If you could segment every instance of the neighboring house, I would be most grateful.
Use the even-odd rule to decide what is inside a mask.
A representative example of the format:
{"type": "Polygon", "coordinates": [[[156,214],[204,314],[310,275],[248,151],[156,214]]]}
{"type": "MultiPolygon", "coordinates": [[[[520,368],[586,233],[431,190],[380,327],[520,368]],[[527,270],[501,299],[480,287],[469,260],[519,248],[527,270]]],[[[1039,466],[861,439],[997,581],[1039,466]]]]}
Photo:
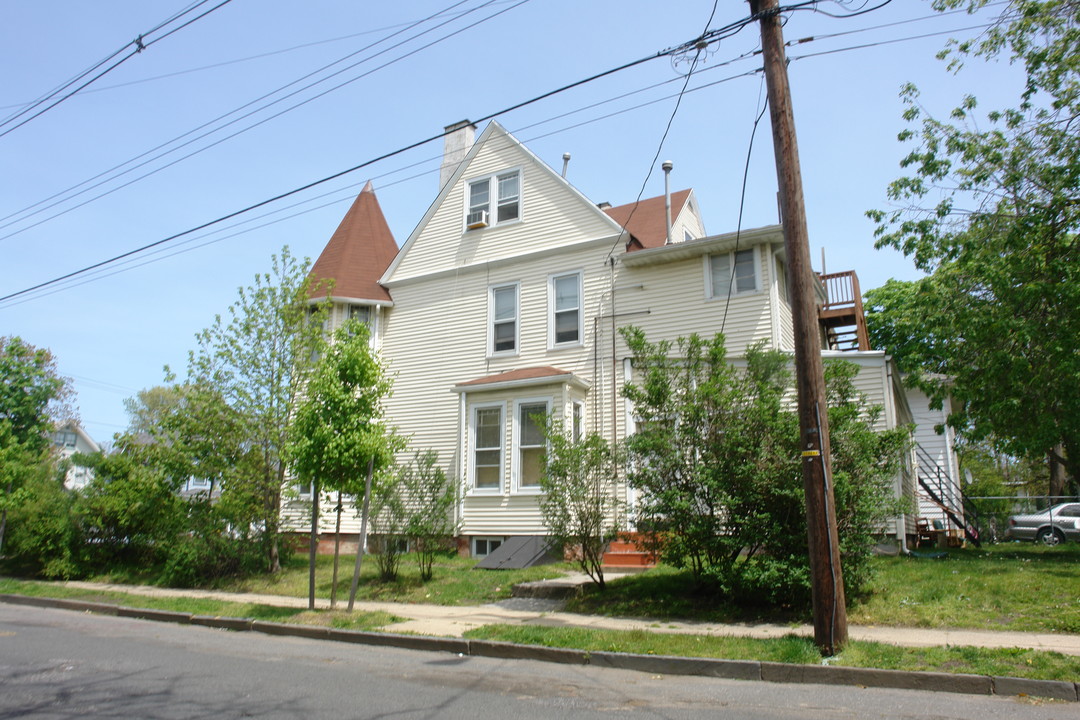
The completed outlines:
{"type": "MultiPolygon", "coordinates": [[[[332,327],[354,314],[371,321],[374,341],[394,376],[394,391],[386,406],[388,421],[409,438],[410,450],[434,449],[447,473],[459,480],[464,495],[457,510],[462,545],[483,556],[509,536],[546,534],[537,503],[543,439],[532,416],[549,411],[575,431],[594,431],[613,441],[634,432],[634,411],[620,395],[620,387],[634,376],[630,356],[618,330],[631,325],[643,328],[651,341],[724,332],[731,360],[738,362],[748,346],[758,341],[787,352],[793,351],[793,329],[787,293],[782,229],[779,225],[708,236],[692,189],[619,207],[597,206],[494,121],[474,140],[475,127],[460,122],[447,137],[440,193],[398,252],[370,184],[361,192],[312,270],[313,278],[334,278],[332,327]],[[666,227],[668,201],[672,228],[666,227]]],[[[856,362],[861,370],[856,383],[871,403],[882,405],[881,429],[911,423],[912,417],[891,358],[859,341],[860,312],[829,301],[824,283],[819,294],[824,310],[836,310],[820,327],[824,354],[856,362]],[[837,327],[849,323],[856,328],[855,351],[841,353],[837,327]]],[[[888,531],[902,540],[915,532],[913,517],[897,517],[888,531]]],[[[896,477],[895,493],[915,500],[915,482],[908,471],[896,477]]],[[[299,503],[286,501],[284,515],[300,529],[299,503]]],[[[633,506],[633,489],[622,486],[623,499],[633,506]]],[[[324,513],[324,531],[332,531],[332,513],[324,513]]],[[[345,530],[355,535],[359,524],[353,520],[345,530]]]]}
{"type": "MultiPolygon", "coordinates": [[[[70,459],[75,453],[86,454],[99,452],[100,448],[96,442],[90,438],[81,425],[74,421],[68,421],[59,426],[57,430],[51,436],[54,445],[57,449],[60,460],[65,461],[70,459]]],[[[65,475],[64,486],[69,489],[79,489],[84,487],[93,479],[93,470],[70,463],[65,475]]]]}

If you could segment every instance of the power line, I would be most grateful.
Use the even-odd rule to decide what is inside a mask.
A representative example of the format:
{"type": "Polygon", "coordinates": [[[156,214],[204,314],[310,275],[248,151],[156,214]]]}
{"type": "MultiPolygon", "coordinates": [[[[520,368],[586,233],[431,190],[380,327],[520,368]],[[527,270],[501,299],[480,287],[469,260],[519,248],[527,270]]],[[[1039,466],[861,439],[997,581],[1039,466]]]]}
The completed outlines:
{"type": "MultiPolygon", "coordinates": [[[[407,28],[366,46],[224,114],[93,177],[1,219],[5,222],[0,229],[7,228],[73,199],[137,170],[271,107],[396,48],[436,30],[463,16],[494,4],[496,0],[489,0],[474,8],[330,74],[206,132],[98,182],[94,181],[212,125],[354,56],[468,1],[460,0],[448,8],[415,22],[407,28]],[[68,195],[27,214],[23,213],[63,195],[68,195]],[[88,183],[94,183],[78,192],[67,194],[88,183]]],[[[153,175],[337,90],[498,16],[531,0],[518,0],[515,4],[412,50],[373,69],[360,74],[215,141],[73,206],[68,207],[48,217],[0,237],[0,242],[75,210],[153,175]]]]}
{"type": "Polygon", "coordinates": [[[0,123],[1,128],[44,104],[122,52],[126,47],[135,46],[132,50],[118,60],[71,91],[17,123],[0,132],[0,139],[57,106],[83,89],[93,83],[148,47],[207,15],[232,1],[233,0],[222,0],[219,4],[153,40],[145,40],[146,36],[155,32],[187,13],[202,5],[210,0],[200,0],[202,1],[143,34],[88,70],[82,73],[34,103],[0,123]]]}
{"type": "MultiPolygon", "coordinates": [[[[62,276],[19,291],[0,298],[0,302],[5,302],[12,299],[29,294],[34,291],[55,285],[61,282],[117,262],[145,251],[168,243],[233,218],[285,198],[299,193],[311,188],[366,167],[416,148],[445,136],[444,132],[387,153],[350,168],[282,194],[247,207],[243,209],[229,214],[174,235],[109,259],[92,265],[62,276]]],[[[486,121],[520,108],[534,103],[552,96],[594,81],[613,74],[661,57],[670,56],[679,52],[684,52],[691,48],[695,48],[701,42],[700,38],[660,51],[656,54],[639,59],[597,74],[535,97],[529,100],[524,101],[485,116],[476,121],[478,123],[486,121]]],[[[668,98],[663,98],[645,103],[591,120],[556,131],[537,137],[545,137],[556,132],[561,132],[585,124],[598,121],[619,114],[648,105],[654,104],[668,98]]],[[[691,89],[684,88],[680,91],[679,96],[699,90],[737,78],[756,73],[759,70],[754,70],[749,72],[727,78],[699,87],[691,89]]],[[[722,64],[729,64],[734,61],[748,56],[749,54],[748,53],[722,64]]],[[[545,120],[525,127],[527,128],[548,122],[551,120],[545,120]]],[[[852,50],[855,49],[861,49],[868,46],[863,45],[861,46],[855,46],[846,49],[852,50]]],[[[226,238],[220,238],[198,246],[201,247],[226,238]]],[[[666,81],[663,83],[658,83],[647,88],[648,89],[673,81],[666,81]]],[[[613,99],[618,99],[634,93],[626,93],[613,99]]],[[[77,285],[72,285],[60,289],[67,289],[86,283],[80,283],[77,285]]],[[[560,118],[573,113],[565,113],[552,119],[560,118]]],[[[293,206],[294,207],[312,201],[311,200],[301,202],[293,206]]],[[[259,226],[263,227],[288,218],[283,219],[259,226]]],[[[733,23],[732,26],[728,26],[727,30],[729,31],[738,23],[733,23]]],[[[245,230],[228,237],[231,237],[251,230],[245,230]]],[[[153,261],[147,261],[147,263],[142,263],[135,267],[139,267],[153,261]]],[[[427,160],[406,167],[410,167],[421,164],[427,160]]],[[[294,217],[303,213],[297,213],[289,217],[294,217]]],[[[328,203],[320,207],[324,207],[334,203],[328,203]]],[[[103,277],[107,277],[116,273],[111,273],[103,277]]],[[[587,107],[595,107],[595,103],[587,107]]],[[[265,217],[275,213],[268,213],[265,217]]],[[[90,278],[92,280],[102,278],[90,278]]],[[[40,294],[35,297],[41,297],[40,294]]],[[[8,306],[13,303],[7,303],[8,306]]],[[[339,192],[340,190],[332,191],[339,192]]],[[[339,202],[344,200],[334,201],[339,202]]],[[[392,172],[399,172],[399,170],[392,172]]],[[[325,195],[319,197],[325,197],[325,195]]],[[[238,227],[238,225],[232,227],[238,227]]],[[[171,257],[171,255],[165,257],[171,257]]]]}
{"type": "MultiPolygon", "coordinates": [[[[329,79],[332,75],[310,84],[299,90],[250,112],[171,149],[159,154],[110,177],[101,179],[105,176],[157,151],[191,134],[210,126],[226,117],[269,97],[342,61],[376,45],[400,33],[395,33],[318,69],[258,98],[151,149],[77,184],[0,219],[0,230],[24,221],[93,190],[179,150],[222,130],[227,127],[285,100],[301,92],[329,79]],[[68,194],[89,183],[93,184],[73,194],[68,194]]],[[[262,119],[243,129],[224,138],[204,146],[174,161],[158,167],[132,180],[98,194],[88,200],[66,208],[42,220],[25,226],[0,237],[0,241],[7,239],[80,208],[90,203],[116,192],[152,175],[162,171],[182,161],[235,137],[240,134],[267,122],[343,86],[344,84],[305,100],[279,113],[262,119]]],[[[796,45],[860,32],[864,32],[931,18],[935,16],[923,17],[855,30],[809,37],[791,41],[787,45],[796,45]]],[[[883,41],[854,47],[858,49],[872,47],[876,45],[892,43],[984,28],[988,25],[981,25],[904,38],[883,41]]],[[[423,19],[410,24],[406,29],[412,28],[435,17],[445,14],[466,0],[461,1],[423,19]]],[[[454,17],[459,18],[493,3],[491,1],[454,17]]],[[[816,53],[790,58],[794,60],[819,55],[816,53]]],[[[820,54],[842,52],[853,48],[843,48],[820,54]]],[[[413,39],[444,25],[444,23],[413,37],[413,39]]],[[[351,68],[370,59],[369,57],[346,68],[351,68]]],[[[352,82],[371,73],[367,73],[346,82],[352,82]]],[[[705,72],[715,68],[708,68],[697,73],[705,72]]],[[[408,40],[393,46],[399,47],[408,40]]],[[[733,60],[722,64],[730,64],[733,60]]],[[[375,70],[382,69],[385,65],[375,70]]]]}
{"type": "MultiPolygon", "coordinates": [[[[383,154],[354,166],[219,217],[215,219],[126,252],[7,295],[0,297],[1,303],[86,273],[170,242],[323,184],[361,169],[442,138],[449,133],[445,131],[383,154]]],[[[620,65],[512,105],[479,118],[476,122],[481,123],[564,92],[659,58],[668,56],[698,45],[703,40],[699,38],[620,65]]]]}

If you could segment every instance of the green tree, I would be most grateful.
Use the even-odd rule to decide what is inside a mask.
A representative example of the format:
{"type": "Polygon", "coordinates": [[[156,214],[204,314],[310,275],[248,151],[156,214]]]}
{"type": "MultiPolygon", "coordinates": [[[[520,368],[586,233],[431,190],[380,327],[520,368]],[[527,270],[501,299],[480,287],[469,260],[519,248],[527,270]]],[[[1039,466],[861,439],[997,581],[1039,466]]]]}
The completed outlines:
{"type": "Polygon", "coordinates": [[[544,458],[539,505],[549,537],[556,549],[563,552],[570,549],[582,571],[589,575],[602,591],[605,587],[602,558],[608,544],[619,533],[624,508],[617,497],[617,483],[622,462],[619,451],[596,433],[590,433],[583,438],[571,438],[560,422],[549,419],[543,426],[548,448],[544,458]]]}
{"type": "Polygon", "coordinates": [[[70,412],[65,404],[70,395],[70,390],[65,380],[58,374],[54,358],[48,350],[33,347],[18,337],[0,337],[0,550],[2,550],[7,523],[9,506],[17,501],[16,493],[37,465],[48,462],[49,436],[56,419],[70,412]]]}
{"type": "MultiPolygon", "coordinates": [[[[789,355],[757,345],[748,349],[745,369],[735,369],[726,358],[722,335],[706,340],[693,336],[674,343],[649,343],[638,329],[624,332],[633,356],[635,379],[623,389],[640,421],[637,431],[627,439],[630,483],[639,490],[638,526],[650,529],[653,545],[667,562],[690,569],[701,584],[714,584],[736,601],[757,604],[804,604],[809,602],[809,567],[797,415],[791,403],[792,383],[789,355]]],[[[834,490],[847,597],[855,597],[869,577],[868,557],[876,534],[898,509],[891,489],[910,439],[908,427],[879,433],[872,429],[882,409],[868,405],[852,383],[859,369],[850,363],[832,362],[825,364],[834,490]]]]}
{"type": "MultiPolygon", "coordinates": [[[[381,362],[372,350],[367,325],[351,320],[336,332],[307,380],[302,401],[298,404],[288,434],[287,457],[295,477],[312,483],[312,542],[309,563],[309,605],[314,606],[314,559],[319,499],[321,490],[338,490],[362,499],[369,494],[372,474],[391,464],[394,452],[403,444],[383,423],[383,401],[389,395],[392,385],[381,362]]],[[[365,533],[362,529],[356,572],[364,551],[365,533]]],[[[352,609],[354,596],[351,592],[349,605],[352,609]]]]}
{"type": "MultiPolygon", "coordinates": [[[[1064,493],[1064,468],[1075,479],[1080,473],[1080,396],[1071,390],[1080,382],[1080,273],[1077,238],[1080,227],[1080,136],[1074,128],[1080,109],[1080,4],[1055,0],[1010,0],[987,32],[975,41],[952,44],[946,51],[956,69],[967,59],[1005,57],[1024,68],[1027,79],[1014,108],[980,114],[975,98],[967,96],[947,119],[936,118],[919,105],[917,89],[908,86],[902,95],[909,127],[899,137],[913,147],[901,164],[910,173],[889,185],[888,197],[899,209],[867,213],[879,224],[877,245],[904,251],[927,276],[913,283],[892,283],[868,294],[869,323],[880,345],[900,357],[918,385],[939,401],[949,393],[958,409],[948,421],[971,442],[989,441],[1012,456],[1044,455],[1051,461],[1051,495],[1064,493]]],[[[937,9],[966,7],[973,12],[988,4],[983,0],[937,0],[937,9]]]]}
{"type": "Polygon", "coordinates": [[[410,543],[417,562],[421,580],[425,582],[431,580],[435,555],[447,548],[447,540],[458,532],[454,513],[458,500],[458,487],[438,464],[438,453],[432,450],[416,452],[411,461],[399,467],[395,483],[403,499],[405,521],[403,530],[410,543]]]}
{"type": "Polygon", "coordinates": [[[281,569],[278,544],[280,503],[287,470],[283,455],[291,419],[315,362],[325,342],[323,327],[329,311],[329,300],[313,304],[308,262],[293,257],[287,247],[273,258],[271,272],[256,276],[253,286],[239,289],[239,299],[229,308],[227,317],[217,316],[213,325],[198,335],[199,346],[189,357],[188,383],[209,388],[240,416],[247,453],[238,467],[242,472],[232,479],[235,492],[259,503],[259,524],[271,572],[281,569]]]}

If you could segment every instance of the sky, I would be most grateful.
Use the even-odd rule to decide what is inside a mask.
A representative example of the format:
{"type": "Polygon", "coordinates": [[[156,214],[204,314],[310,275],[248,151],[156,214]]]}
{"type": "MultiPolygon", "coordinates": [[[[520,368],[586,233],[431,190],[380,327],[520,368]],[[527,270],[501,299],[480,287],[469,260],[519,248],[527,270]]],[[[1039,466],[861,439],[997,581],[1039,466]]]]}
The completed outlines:
{"type": "MultiPolygon", "coordinates": [[[[61,374],[71,379],[82,424],[96,441],[107,441],[128,424],[122,400],[163,381],[165,365],[183,375],[195,335],[228,307],[283,246],[314,261],[364,183],[371,180],[395,238],[402,245],[437,194],[441,139],[398,153],[462,119],[475,120],[693,39],[748,16],[748,3],[726,0],[712,0],[447,0],[383,3],[336,0],[232,0],[165,37],[168,31],[223,2],[210,0],[158,32],[148,32],[198,0],[37,0],[0,5],[0,296],[9,295],[185,231],[359,165],[367,166],[260,208],[71,280],[0,302],[0,336],[14,335],[53,352],[61,374]],[[81,91],[17,128],[31,113],[3,122],[119,49],[124,50],[81,82],[131,55],[81,91]],[[145,50],[131,54],[141,33],[145,50]]],[[[875,249],[868,208],[890,209],[886,186],[901,174],[902,85],[915,83],[926,110],[942,118],[968,93],[985,108],[1015,106],[1022,78],[1008,63],[971,62],[957,75],[934,57],[949,39],[975,36],[1002,4],[976,15],[934,13],[927,0],[859,0],[823,0],[811,9],[788,13],[784,31],[814,267],[857,271],[863,290],[919,275],[909,260],[893,251],[875,249]]],[[[752,24],[701,54],[651,60],[498,116],[498,121],[557,171],[569,151],[568,180],[592,200],[617,205],[663,194],[662,160],[673,161],[672,189],[694,188],[709,233],[735,231],[744,190],[743,229],[777,222],[776,175],[767,113],[754,132],[764,95],[757,26],[752,24]]]]}

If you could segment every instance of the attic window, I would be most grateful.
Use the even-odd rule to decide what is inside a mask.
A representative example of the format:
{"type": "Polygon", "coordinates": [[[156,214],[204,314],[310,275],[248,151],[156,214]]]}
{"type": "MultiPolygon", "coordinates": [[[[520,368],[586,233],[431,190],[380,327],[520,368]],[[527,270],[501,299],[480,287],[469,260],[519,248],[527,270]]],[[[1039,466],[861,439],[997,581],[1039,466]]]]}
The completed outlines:
{"type": "Polygon", "coordinates": [[[472,180],[468,184],[468,205],[465,224],[467,229],[476,229],[512,221],[519,220],[521,213],[521,173],[519,169],[472,180]]]}

